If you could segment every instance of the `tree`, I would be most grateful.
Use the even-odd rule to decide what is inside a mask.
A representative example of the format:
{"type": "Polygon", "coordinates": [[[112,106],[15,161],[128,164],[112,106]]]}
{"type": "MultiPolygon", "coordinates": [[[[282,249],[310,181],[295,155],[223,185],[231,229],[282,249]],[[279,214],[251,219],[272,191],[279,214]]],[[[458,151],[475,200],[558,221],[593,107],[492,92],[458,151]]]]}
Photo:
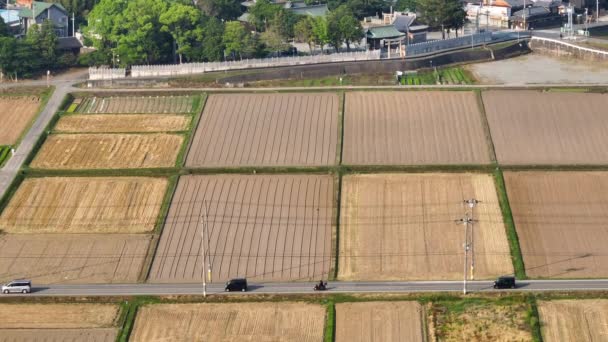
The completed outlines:
{"type": "Polygon", "coordinates": [[[202,40],[203,29],[201,23],[202,15],[200,11],[192,6],[177,4],[172,4],[168,10],[160,15],[159,22],[163,25],[160,31],[169,33],[173,37],[176,47],[175,51],[178,55],[180,65],[183,61],[183,54],[187,55],[192,61],[196,54],[195,50],[197,43],[202,40]]]}
{"type": "Polygon", "coordinates": [[[42,68],[48,70],[54,68],[58,55],[57,47],[58,39],[55,32],[53,21],[45,20],[43,24],[31,26],[28,31],[26,38],[26,42],[33,51],[37,57],[33,62],[37,62],[37,67],[34,65],[34,69],[42,68]]]}
{"type": "Polygon", "coordinates": [[[417,4],[418,0],[397,0],[395,7],[395,10],[400,11],[405,11],[416,12],[417,8],[417,4]]]}
{"type": "Polygon", "coordinates": [[[364,32],[361,24],[355,17],[351,16],[345,16],[340,19],[339,26],[341,32],[344,40],[347,46],[347,51],[350,51],[350,44],[358,42],[362,40],[364,36],[364,32]]]}
{"type": "Polygon", "coordinates": [[[433,28],[440,28],[442,32],[442,38],[445,39],[445,30],[452,28],[457,29],[463,26],[466,13],[465,13],[459,0],[418,0],[418,9],[421,15],[421,21],[433,28]]]}
{"type": "Polygon", "coordinates": [[[313,37],[313,41],[315,44],[320,46],[323,51],[323,45],[329,43],[328,26],[328,22],[326,18],[322,17],[314,17],[311,22],[312,26],[313,37]]]}
{"type": "Polygon", "coordinates": [[[241,1],[237,0],[198,0],[197,5],[207,16],[225,20],[233,20],[237,18],[242,14],[241,5],[241,1]]]}
{"type": "Polygon", "coordinates": [[[270,21],[270,27],[271,25],[284,40],[294,38],[294,27],[301,17],[297,15],[292,12],[287,10],[283,8],[279,8],[279,9],[274,16],[270,21]]]}
{"type": "Polygon", "coordinates": [[[367,16],[377,16],[379,13],[386,12],[390,9],[389,1],[379,0],[328,0],[328,8],[332,11],[345,4],[352,12],[356,18],[360,20],[367,16]]]}
{"type": "Polygon", "coordinates": [[[347,49],[350,50],[350,45],[351,43],[360,41],[363,37],[363,30],[359,21],[354,17],[352,12],[348,6],[342,5],[330,13],[327,18],[327,25],[328,39],[331,45],[335,48],[337,53],[343,43],[347,43],[347,49]]]}
{"type": "Polygon", "coordinates": [[[268,52],[279,52],[288,49],[289,45],[283,39],[275,27],[271,27],[261,34],[260,38],[262,42],[266,47],[268,52]]]}
{"type": "Polygon", "coordinates": [[[294,33],[296,41],[308,44],[309,50],[312,54],[312,45],[314,44],[315,40],[313,29],[312,17],[307,16],[298,21],[294,28],[294,33]]]}
{"type": "Polygon", "coordinates": [[[251,36],[238,21],[231,21],[226,23],[223,36],[223,43],[224,41],[226,55],[229,55],[235,57],[238,55],[241,60],[243,55],[244,54],[253,52],[254,45],[251,36]]]}
{"type": "Polygon", "coordinates": [[[6,37],[10,36],[9,29],[7,23],[6,25],[4,21],[0,16],[0,37],[6,37]]]}
{"type": "Polygon", "coordinates": [[[202,42],[203,46],[202,55],[202,59],[208,61],[217,61],[222,60],[223,56],[224,46],[223,39],[222,39],[224,32],[224,24],[217,18],[212,17],[207,19],[204,25],[203,31],[204,33],[202,42]]]}
{"type": "Polygon", "coordinates": [[[257,0],[255,4],[249,8],[250,22],[255,26],[258,31],[263,31],[270,26],[270,22],[278,13],[281,9],[280,7],[270,2],[270,0],[257,0]]]}
{"type": "Polygon", "coordinates": [[[93,46],[98,50],[104,51],[104,55],[111,55],[110,49],[116,48],[120,37],[126,33],[121,24],[122,14],[125,10],[128,4],[127,0],[101,0],[94,8],[91,12],[88,18],[88,26],[84,28],[85,37],[93,42],[93,46]]]}

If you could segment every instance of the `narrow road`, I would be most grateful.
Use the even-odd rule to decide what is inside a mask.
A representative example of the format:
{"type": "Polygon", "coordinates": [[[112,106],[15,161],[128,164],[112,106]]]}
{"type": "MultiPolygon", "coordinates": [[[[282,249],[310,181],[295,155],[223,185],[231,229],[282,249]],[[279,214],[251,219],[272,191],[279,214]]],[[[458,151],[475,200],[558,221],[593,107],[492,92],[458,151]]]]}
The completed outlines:
{"type": "MultiPolygon", "coordinates": [[[[202,284],[126,284],[72,285],[34,285],[32,293],[24,296],[121,296],[154,295],[158,296],[171,295],[203,295],[202,284]]],[[[415,282],[335,282],[329,283],[328,290],[322,293],[403,293],[426,292],[463,292],[463,281],[417,281],[415,282]]],[[[543,291],[608,291],[608,279],[599,279],[597,280],[534,280],[518,281],[516,290],[494,290],[492,281],[473,281],[467,283],[468,292],[543,291]]],[[[249,283],[249,291],[244,293],[238,292],[232,294],[311,294],[315,283],[290,282],[292,283],[249,283]]],[[[215,283],[207,286],[207,294],[220,295],[226,294],[223,284],[215,283]]],[[[25,295],[11,294],[1,296],[21,296],[25,295]]]]}
{"type": "MultiPolygon", "coordinates": [[[[51,96],[46,106],[38,116],[36,120],[24,137],[16,150],[15,155],[12,156],[0,171],[0,198],[4,195],[20,169],[42,133],[59,107],[66,94],[72,89],[71,82],[55,82],[55,90],[51,96]]],[[[25,84],[30,86],[34,82],[25,84]]]]}

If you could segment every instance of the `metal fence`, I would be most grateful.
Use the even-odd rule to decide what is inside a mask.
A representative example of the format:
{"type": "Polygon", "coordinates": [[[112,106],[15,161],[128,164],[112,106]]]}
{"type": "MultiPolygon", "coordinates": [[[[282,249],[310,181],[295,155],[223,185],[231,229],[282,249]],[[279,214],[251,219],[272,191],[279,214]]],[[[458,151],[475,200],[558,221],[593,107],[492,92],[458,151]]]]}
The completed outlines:
{"type": "Polygon", "coordinates": [[[352,52],[323,55],[281,57],[258,59],[249,59],[237,61],[216,62],[202,63],[187,63],[175,65],[137,65],[132,67],[131,72],[131,77],[147,77],[170,76],[186,75],[217,71],[239,70],[244,69],[292,66],[312,64],[332,63],[373,60],[380,59],[380,51],[366,51],[362,52],[352,52]]]}
{"type": "Polygon", "coordinates": [[[108,80],[126,78],[126,69],[122,68],[94,67],[89,67],[89,79],[94,80],[108,80]]]}
{"type": "Polygon", "coordinates": [[[473,46],[488,43],[492,41],[493,37],[491,32],[485,32],[476,34],[449,39],[424,42],[408,45],[406,49],[406,56],[412,56],[432,53],[438,51],[452,49],[467,46],[473,46]]]}

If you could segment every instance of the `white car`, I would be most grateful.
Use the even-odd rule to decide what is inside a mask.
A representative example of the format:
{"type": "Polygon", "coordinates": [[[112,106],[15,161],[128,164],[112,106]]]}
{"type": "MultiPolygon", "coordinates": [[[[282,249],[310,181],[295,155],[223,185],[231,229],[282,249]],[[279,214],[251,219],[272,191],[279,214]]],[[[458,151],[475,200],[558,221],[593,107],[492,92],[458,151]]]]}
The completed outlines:
{"type": "Polygon", "coordinates": [[[31,281],[29,280],[14,280],[2,286],[2,293],[6,294],[13,293],[21,293],[26,294],[31,292],[31,281]]]}

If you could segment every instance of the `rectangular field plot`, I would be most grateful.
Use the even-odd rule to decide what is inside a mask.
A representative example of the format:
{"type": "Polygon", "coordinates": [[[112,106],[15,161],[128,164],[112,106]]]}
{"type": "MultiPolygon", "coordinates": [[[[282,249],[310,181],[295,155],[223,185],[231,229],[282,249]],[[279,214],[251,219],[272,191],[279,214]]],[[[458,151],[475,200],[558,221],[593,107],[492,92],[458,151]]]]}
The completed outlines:
{"type": "Polygon", "coordinates": [[[481,201],[474,210],[473,249],[475,264],[474,273],[475,279],[485,279],[513,272],[508,243],[494,183],[490,175],[480,174],[371,174],[344,176],[342,185],[338,277],[342,280],[451,280],[462,279],[463,261],[464,226],[455,224],[455,220],[463,218],[465,211],[463,200],[474,198],[481,201]]]}
{"type": "Polygon", "coordinates": [[[29,178],[23,181],[0,216],[0,230],[6,233],[140,233],[153,230],[156,223],[167,187],[168,181],[163,178],[129,177],[100,178],[94,177],[47,177],[45,178],[29,178]]]}
{"type": "Polygon", "coordinates": [[[184,139],[183,135],[167,134],[52,134],[46,140],[31,164],[31,168],[50,169],[117,169],[174,167],[184,139]]]}
{"type": "Polygon", "coordinates": [[[137,342],[186,341],[270,341],[317,342],[323,340],[326,308],[320,305],[300,303],[267,303],[183,304],[160,304],[143,306],[138,311],[130,341],[137,342]]]}
{"type": "Polygon", "coordinates": [[[161,113],[172,114],[189,113],[193,111],[194,100],[194,96],[118,96],[116,97],[88,97],[77,100],[73,103],[77,104],[73,112],[80,113],[99,113],[118,114],[161,113]]]}
{"type": "Polygon", "coordinates": [[[151,237],[145,234],[38,234],[16,235],[8,234],[0,236],[0,281],[4,282],[23,278],[30,279],[36,284],[43,284],[76,283],[80,284],[103,283],[133,283],[138,281],[148,249],[151,237]]]}
{"type": "Polygon", "coordinates": [[[564,300],[538,301],[538,307],[542,330],[543,341],[548,342],[563,342],[604,341],[608,341],[608,300],[604,299],[591,299],[587,300],[564,300]]]}
{"type": "Polygon", "coordinates": [[[360,341],[379,342],[422,342],[427,340],[423,322],[426,318],[422,307],[418,302],[410,301],[400,302],[376,302],[342,303],[336,305],[336,342],[356,342],[360,341]]]}
{"type": "Polygon", "coordinates": [[[211,95],[207,102],[187,159],[187,166],[194,167],[254,166],[306,166],[335,165],[337,159],[339,98],[337,94],[328,93],[316,94],[257,94],[211,95]]]}
{"type": "Polygon", "coordinates": [[[118,305],[102,304],[1,304],[0,309],[0,342],[28,341],[33,342],[77,341],[108,342],[116,340],[118,330],[115,326],[119,317],[119,309],[118,305]]]}
{"type": "Polygon", "coordinates": [[[40,98],[36,96],[20,96],[16,97],[0,96],[0,145],[10,145],[15,144],[23,132],[36,114],[40,105],[40,98]]]}
{"type": "Polygon", "coordinates": [[[541,164],[608,164],[608,117],[606,113],[608,106],[608,95],[584,93],[550,93],[535,91],[485,91],[482,96],[494,144],[498,163],[528,165],[541,164]]]}
{"type": "Polygon", "coordinates": [[[350,92],[346,94],[344,133],[343,163],[350,165],[419,165],[442,164],[487,164],[491,161],[489,144],[487,140],[481,113],[475,93],[471,92],[451,91],[423,92],[419,90],[409,92],[350,92]]]}
{"type": "Polygon", "coordinates": [[[608,255],[606,251],[608,238],[608,172],[505,172],[505,181],[527,275],[532,277],[553,278],[591,278],[608,276],[608,255]]]}
{"type": "Polygon", "coordinates": [[[207,205],[206,220],[208,244],[204,245],[211,259],[214,282],[222,282],[230,278],[243,277],[256,281],[315,280],[328,277],[331,261],[331,244],[334,221],[334,177],[326,175],[218,175],[214,176],[182,176],[177,186],[148,280],[157,283],[201,282],[204,273],[201,252],[201,221],[205,216],[204,205],[207,205]]]}
{"type": "Polygon", "coordinates": [[[187,130],[191,121],[191,117],[187,115],[133,114],[87,114],[83,115],[63,115],[56,125],[54,130],[58,132],[69,133],[103,133],[156,132],[177,132],[187,130]]]}

